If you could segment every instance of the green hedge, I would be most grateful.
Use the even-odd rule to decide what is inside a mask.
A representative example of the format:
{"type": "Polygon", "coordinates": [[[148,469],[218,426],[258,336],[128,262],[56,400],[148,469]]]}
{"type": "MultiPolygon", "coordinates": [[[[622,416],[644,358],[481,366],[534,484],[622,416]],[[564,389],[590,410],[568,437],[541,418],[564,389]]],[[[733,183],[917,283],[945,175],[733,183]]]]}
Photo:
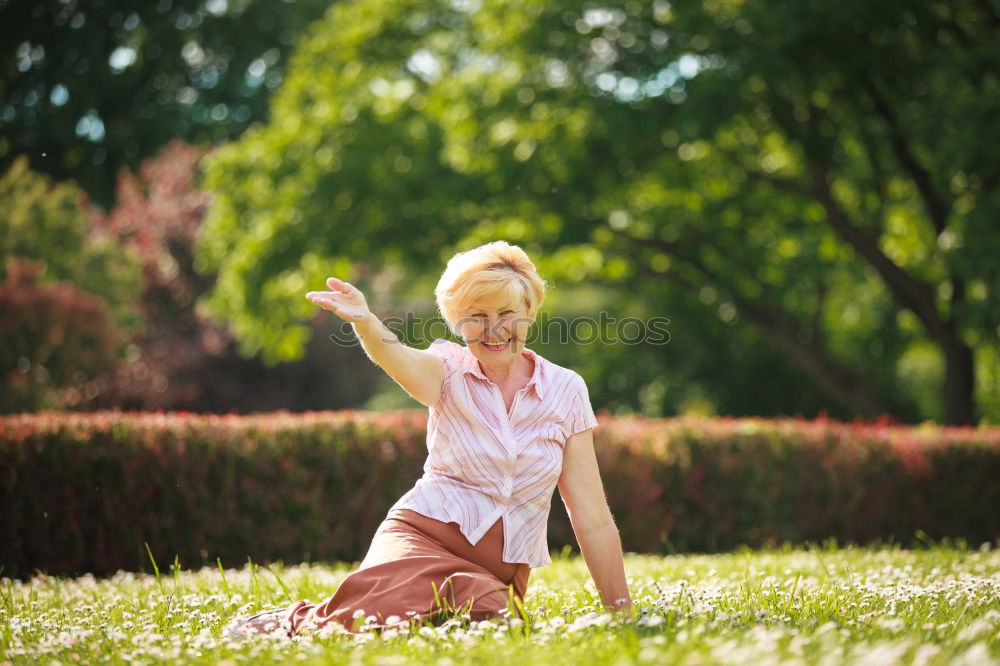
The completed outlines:
{"type": "MultiPolygon", "coordinates": [[[[419,477],[424,456],[425,412],[374,414],[354,412],[280,413],[243,416],[114,413],[46,413],[0,417],[0,565],[5,576],[24,576],[36,571],[68,573],[150,569],[145,542],[161,566],[177,557],[185,568],[221,561],[228,566],[247,561],[359,560],[384,513],[419,477]]],[[[1000,429],[902,427],[799,420],[717,419],[602,419],[595,440],[608,496],[627,550],[649,552],[714,550],[836,538],[840,542],[894,541],[909,545],[920,530],[933,539],[962,538],[975,545],[1000,536],[1000,429]]],[[[551,548],[574,543],[561,502],[555,501],[549,534],[551,548]]]]}

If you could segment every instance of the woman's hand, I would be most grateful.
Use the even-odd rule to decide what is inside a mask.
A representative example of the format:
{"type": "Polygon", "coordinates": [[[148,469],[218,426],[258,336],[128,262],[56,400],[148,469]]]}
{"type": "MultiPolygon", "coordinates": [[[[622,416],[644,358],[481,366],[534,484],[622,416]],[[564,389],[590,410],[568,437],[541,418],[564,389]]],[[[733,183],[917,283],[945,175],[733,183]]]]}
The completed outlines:
{"type": "Polygon", "coordinates": [[[444,378],[444,366],[440,357],[426,350],[413,349],[400,341],[395,333],[389,329],[371,312],[361,291],[349,283],[330,277],[326,280],[330,291],[311,291],[306,294],[307,299],[353,325],[353,329],[363,348],[373,362],[380,367],[413,397],[425,406],[432,406],[440,400],[444,378]]]}
{"type": "Polygon", "coordinates": [[[331,277],[326,280],[330,291],[311,291],[306,294],[306,298],[315,304],[333,313],[348,322],[357,324],[362,322],[371,314],[365,298],[362,292],[350,283],[342,281],[336,278],[331,277]]]}

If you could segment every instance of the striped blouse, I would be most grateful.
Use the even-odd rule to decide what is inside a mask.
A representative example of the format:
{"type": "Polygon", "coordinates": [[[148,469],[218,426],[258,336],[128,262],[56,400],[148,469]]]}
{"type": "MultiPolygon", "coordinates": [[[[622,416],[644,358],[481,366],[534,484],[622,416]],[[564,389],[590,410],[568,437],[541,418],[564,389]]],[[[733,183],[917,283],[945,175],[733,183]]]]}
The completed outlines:
{"type": "Polygon", "coordinates": [[[571,435],[597,426],[584,380],[576,372],[553,364],[527,348],[522,352],[535,361],[532,378],[516,395],[508,414],[500,388],[484,375],[475,356],[463,345],[439,339],[428,349],[443,360],[446,373],[439,402],[430,408],[427,429],[428,454],[422,478],[391,509],[409,509],[439,521],[457,523],[463,535],[474,545],[501,516],[504,520],[504,562],[525,563],[534,568],[550,563],[546,531],[552,496],[562,469],[563,446],[571,435]]]}

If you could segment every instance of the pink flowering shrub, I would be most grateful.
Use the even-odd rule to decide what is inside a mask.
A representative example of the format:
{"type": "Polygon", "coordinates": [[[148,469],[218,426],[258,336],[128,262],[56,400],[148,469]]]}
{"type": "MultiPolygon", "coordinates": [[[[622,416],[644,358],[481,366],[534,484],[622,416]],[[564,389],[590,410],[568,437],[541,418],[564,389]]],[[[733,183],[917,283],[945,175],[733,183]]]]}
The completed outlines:
{"type": "MultiPolygon", "coordinates": [[[[425,414],[419,411],[378,414],[345,411],[220,416],[182,413],[39,413],[0,417],[0,563],[6,576],[26,576],[37,570],[60,573],[150,569],[145,542],[163,570],[177,556],[185,568],[215,563],[217,556],[225,565],[282,560],[288,563],[360,559],[385,512],[419,477],[424,457],[425,414]]],[[[962,538],[974,545],[1000,536],[1000,428],[956,428],[763,419],[612,419],[602,415],[595,440],[607,493],[627,550],[644,552],[699,551],[837,539],[839,543],[884,541],[911,544],[920,530],[933,539],[962,538]]],[[[561,502],[555,501],[549,534],[554,549],[574,542],[561,502]]]]}

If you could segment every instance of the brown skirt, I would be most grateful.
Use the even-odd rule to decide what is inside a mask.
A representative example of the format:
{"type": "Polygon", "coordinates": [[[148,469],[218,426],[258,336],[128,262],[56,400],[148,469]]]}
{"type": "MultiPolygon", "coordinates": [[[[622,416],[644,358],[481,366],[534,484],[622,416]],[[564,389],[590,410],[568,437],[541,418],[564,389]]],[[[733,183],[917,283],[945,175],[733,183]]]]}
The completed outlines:
{"type": "Polygon", "coordinates": [[[496,522],[476,545],[472,546],[461,533],[457,523],[443,523],[404,508],[390,513],[376,532],[369,550],[358,570],[347,576],[333,596],[314,606],[300,600],[288,608],[284,617],[290,624],[292,633],[313,630],[331,621],[340,622],[348,631],[355,631],[364,618],[357,620],[355,615],[374,616],[379,627],[399,621],[448,618],[455,610],[468,609],[472,620],[482,620],[496,616],[510,604],[510,587],[519,599],[523,599],[530,571],[528,564],[510,564],[502,561],[504,539],[502,518],[496,522]]]}

